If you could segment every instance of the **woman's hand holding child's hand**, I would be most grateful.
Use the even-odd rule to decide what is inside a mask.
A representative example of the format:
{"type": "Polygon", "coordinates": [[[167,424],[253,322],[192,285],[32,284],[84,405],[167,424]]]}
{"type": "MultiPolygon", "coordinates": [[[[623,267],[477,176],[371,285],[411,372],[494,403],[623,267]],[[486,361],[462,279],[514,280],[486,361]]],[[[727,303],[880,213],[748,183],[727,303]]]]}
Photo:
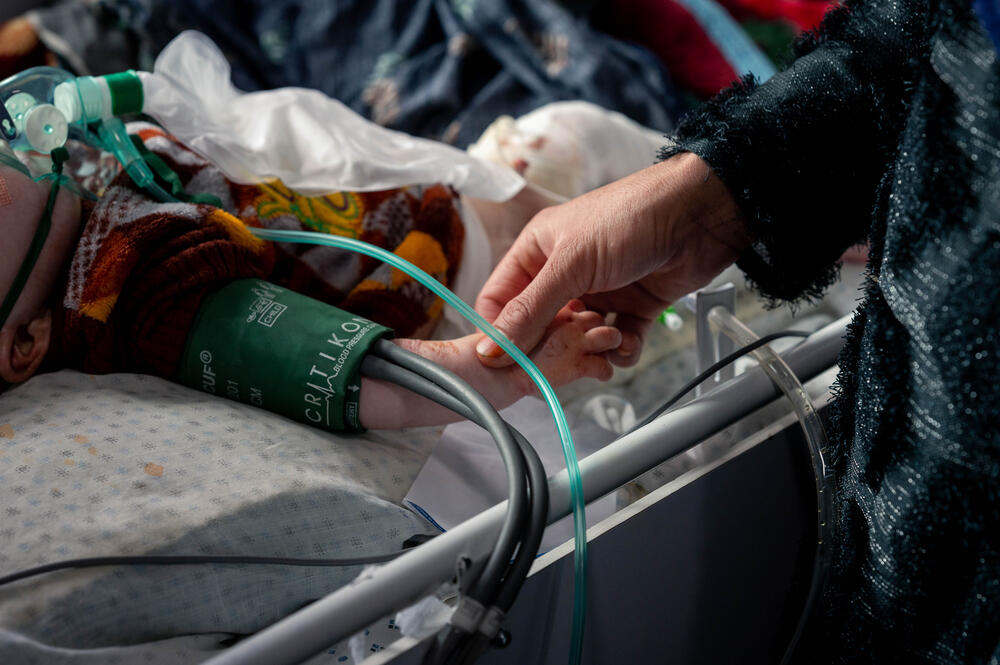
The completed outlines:
{"type": "MultiPolygon", "coordinates": [[[[583,378],[610,379],[614,370],[608,356],[622,344],[622,334],[617,328],[606,325],[601,314],[586,309],[581,301],[573,300],[560,310],[544,331],[540,340],[528,354],[554,388],[583,378]]],[[[476,345],[484,336],[478,333],[454,340],[438,341],[399,339],[394,342],[454,372],[474,386],[498,409],[509,405],[526,395],[538,395],[538,390],[527,374],[517,365],[494,369],[486,367],[476,360],[476,345]]],[[[368,429],[432,425],[459,420],[458,416],[445,409],[398,387],[365,378],[363,382],[361,397],[361,422],[368,429]]]]}

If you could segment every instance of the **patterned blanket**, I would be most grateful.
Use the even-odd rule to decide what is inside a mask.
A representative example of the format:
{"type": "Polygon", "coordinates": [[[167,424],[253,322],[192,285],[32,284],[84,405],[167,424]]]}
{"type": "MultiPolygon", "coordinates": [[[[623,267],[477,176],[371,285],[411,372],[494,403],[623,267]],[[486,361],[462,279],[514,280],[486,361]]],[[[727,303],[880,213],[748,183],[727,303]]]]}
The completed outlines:
{"type": "Polygon", "coordinates": [[[255,238],[246,227],[317,231],[359,239],[383,247],[421,267],[447,285],[454,279],[462,256],[464,233],[459,195],[444,185],[417,186],[376,192],[340,192],[320,197],[303,197],[278,182],[246,186],[229,181],[213,165],[150,124],[136,123],[129,127],[178,179],[188,194],[200,202],[212,197],[218,205],[194,202],[158,203],[138,189],[125,174],[118,174],[88,218],[70,267],[61,317],[63,365],[94,373],[133,371],[173,377],[187,333],[204,296],[231,280],[248,277],[264,278],[391,327],[401,336],[415,336],[430,328],[441,313],[441,301],[410,277],[363,255],[328,247],[270,244],[255,238]]]}

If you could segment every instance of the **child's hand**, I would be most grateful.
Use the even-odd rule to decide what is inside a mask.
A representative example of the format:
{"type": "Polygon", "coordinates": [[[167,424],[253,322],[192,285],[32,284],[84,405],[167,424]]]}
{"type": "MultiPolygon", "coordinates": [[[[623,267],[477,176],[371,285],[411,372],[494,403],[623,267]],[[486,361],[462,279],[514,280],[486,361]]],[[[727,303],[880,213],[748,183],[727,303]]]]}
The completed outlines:
{"type": "MultiPolygon", "coordinates": [[[[554,388],[582,378],[610,379],[613,370],[607,354],[621,346],[622,336],[618,329],[604,324],[603,315],[587,310],[581,301],[572,301],[562,309],[548,327],[538,345],[528,354],[554,388]]],[[[505,407],[527,395],[538,395],[539,391],[526,373],[517,365],[496,369],[485,367],[478,359],[474,346],[484,335],[474,334],[454,340],[440,341],[396,339],[395,343],[456,373],[467,381],[498,409],[505,407]]],[[[361,402],[361,422],[367,428],[398,428],[441,424],[458,420],[455,414],[406,390],[387,383],[365,378],[362,383],[361,402]]]]}
{"type": "MultiPolygon", "coordinates": [[[[560,311],[546,330],[540,342],[528,355],[542,372],[553,387],[562,386],[582,378],[593,378],[604,381],[611,379],[613,368],[606,354],[621,346],[622,334],[618,329],[605,324],[604,317],[596,312],[587,310],[581,301],[573,300],[560,311]]],[[[521,395],[538,395],[538,389],[524,371],[516,367],[509,367],[511,378],[521,395]]]]}

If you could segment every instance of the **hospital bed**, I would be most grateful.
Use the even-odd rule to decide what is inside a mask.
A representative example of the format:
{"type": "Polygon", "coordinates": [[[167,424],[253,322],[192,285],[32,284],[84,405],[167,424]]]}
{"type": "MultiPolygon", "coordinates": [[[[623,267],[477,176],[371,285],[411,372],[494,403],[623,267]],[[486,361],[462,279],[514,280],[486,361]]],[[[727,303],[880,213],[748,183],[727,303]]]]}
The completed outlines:
{"type": "MultiPolygon", "coordinates": [[[[584,662],[616,662],[669,648],[681,662],[773,661],[799,616],[816,533],[811,478],[796,422],[765,375],[751,369],[645,427],[589,454],[581,461],[589,515],[590,567],[584,662]],[[619,487],[640,476],[642,489],[625,502],[619,487]],[[655,477],[670,481],[657,488],[655,477]]],[[[68,444],[84,454],[57,479],[117,466],[120,479],[137,477],[135,497],[170,479],[177,466],[140,446],[132,459],[125,444],[131,433],[151,425],[164,429],[159,444],[173,448],[206,456],[176,485],[166,485],[149,510],[136,498],[128,511],[138,513],[139,525],[174,515],[161,526],[181,523],[180,551],[215,551],[229,539],[237,552],[253,552],[230,522],[247,509],[258,532],[305,546],[309,532],[329,546],[380,552],[395,546],[383,536],[382,522],[403,538],[418,522],[402,508],[389,480],[432,465],[424,461],[438,434],[424,431],[368,436],[366,441],[334,443],[322,435],[266,413],[226,401],[209,401],[182,387],[141,376],[131,391],[128,377],[92,377],[55,374],[41,376],[4,398],[4,410],[25,404],[10,441],[0,431],[0,447],[8,450],[4,482],[6,508],[20,508],[13,454],[25,452],[25,440],[44,441],[49,432],[84,432],[68,444]],[[267,482],[276,496],[239,510],[206,496],[197,526],[184,526],[188,513],[172,499],[180,488],[231,481],[252,485],[252,475],[273,471],[267,482]],[[333,509],[342,525],[312,528],[287,506],[296,501],[304,511],[313,497],[289,493],[309,477],[323,479],[337,504],[319,504],[320,517],[333,509]],[[162,460],[163,466],[129,471],[129,466],[148,457],[162,460]],[[385,487],[357,476],[372,468],[385,487]],[[361,485],[353,495],[342,490],[352,478],[361,485]],[[239,462],[232,450],[257,449],[239,462]],[[278,514],[269,532],[266,510],[278,514]],[[300,530],[294,538],[283,535],[286,526],[300,530]],[[103,464],[104,451],[112,452],[116,460],[103,464]],[[253,466],[256,455],[266,456],[262,466],[253,466]],[[106,398],[122,405],[101,406],[106,398]]],[[[2,643],[10,634],[0,635],[0,660],[5,662],[102,663],[113,654],[121,663],[162,662],[356,663],[364,655],[368,662],[418,662],[427,640],[401,636],[394,613],[453,578],[460,554],[477,561],[489,550],[504,507],[499,505],[481,512],[385,566],[358,575],[356,567],[333,578],[278,576],[273,571],[216,569],[201,583],[211,598],[228,588],[253,587],[265,581],[283,590],[302,584],[335,592],[278,622],[290,609],[272,612],[274,625],[230,647],[223,636],[185,636],[112,649],[36,648],[37,644],[2,643]]],[[[556,540],[538,560],[506,624],[513,640],[507,649],[486,653],[482,663],[565,661],[573,601],[572,542],[556,540]]],[[[820,407],[828,401],[845,320],[839,320],[782,354],[820,407]]],[[[184,586],[149,567],[133,570],[135,585],[121,588],[123,571],[114,570],[81,586],[94,610],[81,613],[73,596],[59,595],[49,608],[60,622],[97,621],[101,616],[96,590],[117,584],[121,590],[105,599],[184,586]]],[[[50,593],[80,577],[38,577],[38,586],[8,588],[3,603],[43,590],[50,593]]],[[[569,512],[567,476],[553,473],[550,522],[569,512]]],[[[137,531],[123,514],[108,519],[122,524],[121,533],[96,545],[101,554],[136,545],[120,539],[137,531]]],[[[57,540],[42,545],[44,561],[75,555],[61,549],[77,540],[64,524],[57,540]]],[[[66,510],[71,524],[84,526],[86,510],[51,496],[46,506],[66,510]]],[[[780,315],[777,321],[754,323],[761,330],[793,326],[780,315]]],[[[664,380],[648,367],[633,383],[651,376],[656,386],[664,380]]],[[[685,373],[678,362],[668,361],[668,374],[685,373]]],[[[165,614],[179,608],[160,602],[165,614]]],[[[64,465],[57,448],[53,465],[64,465]]]]}
{"type": "MultiPolygon", "coordinates": [[[[742,425],[743,436],[704,456],[688,472],[588,528],[591,567],[584,663],[645,662],[654,654],[671,654],[672,662],[778,662],[803,611],[816,542],[816,501],[807,458],[794,414],[759,411],[780,394],[765,373],[757,368],[744,373],[580,461],[587,501],[596,500],[665,461],[742,425]]],[[[210,661],[214,665],[242,663],[280,664],[305,662],[337,641],[384,620],[455,576],[456,562],[464,556],[477,563],[486,555],[504,512],[499,505],[438,536],[403,557],[362,575],[358,580],[242,642],[210,661]]],[[[512,639],[509,647],[483,656],[483,663],[550,663],[566,661],[573,599],[572,543],[565,543],[539,557],[507,623],[512,639]]],[[[782,356],[807,387],[818,409],[829,403],[835,364],[849,316],[821,329],[782,356]]],[[[429,640],[403,637],[393,643],[371,643],[367,663],[419,663],[429,640]]],[[[566,472],[551,478],[550,522],[567,515],[570,503],[566,472]]]]}
{"type": "MultiPolygon", "coordinates": [[[[588,456],[582,463],[587,500],[597,504],[640,475],[684,457],[686,470],[661,487],[641,486],[646,496],[590,521],[591,567],[584,662],[601,663],[643,659],[644,654],[671,652],[681,662],[773,661],[787,642],[803,606],[815,531],[808,461],[804,459],[793,416],[767,406],[778,395],[768,378],[751,370],[588,456]]],[[[358,655],[357,642],[378,625],[395,627],[394,613],[449,582],[462,558],[477,566],[491,546],[504,508],[500,505],[481,512],[387,565],[371,570],[317,602],[211,658],[212,663],[297,663],[321,654],[317,662],[345,662],[342,644],[355,635],[354,656],[358,655]]],[[[507,624],[513,639],[508,648],[488,653],[482,662],[558,662],[567,656],[573,596],[571,543],[556,544],[538,559],[507,624]]],[[[803,380],[812,379],[816,404],[827,403],[834,362],[846,322],[840,319],[785,355],[788,363],[803,380]]],[[[368,655],[366,662],[419,662],[429,639],[412,635],[393,640],[361,640],[361,655],[368,655]]],[[[567,475],[556,473],[553,477],[549,516],[554,523],[569,512],[567,475]]],[[[153,478],[164,477],[164,465],[147,463],[142,472],[153,478]]],[[[89,446],[86,436],[76,435],[74,442],[89,446]]],[[[87,454],[104,457],[93,445],[87,454]]]]}

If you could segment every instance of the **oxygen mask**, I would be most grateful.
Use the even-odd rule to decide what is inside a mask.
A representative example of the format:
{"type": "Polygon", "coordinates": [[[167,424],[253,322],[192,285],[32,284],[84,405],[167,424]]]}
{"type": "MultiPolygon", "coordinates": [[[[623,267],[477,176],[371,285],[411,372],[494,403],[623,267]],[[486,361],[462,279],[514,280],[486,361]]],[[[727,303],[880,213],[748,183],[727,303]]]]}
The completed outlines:
{"type": "Polygon", "coordinates": [[[51,67],[34,67],[0,82],[0,134],[14,150],[45,156],[64,146],[71,137],[113,154],[139,187],[147,188],[154,180],[154,176],[128,135],[119,115],[140,112],[144,103],[141,79],[132,71],[98,77],[77,77],[64,70],[51,67]]]}

